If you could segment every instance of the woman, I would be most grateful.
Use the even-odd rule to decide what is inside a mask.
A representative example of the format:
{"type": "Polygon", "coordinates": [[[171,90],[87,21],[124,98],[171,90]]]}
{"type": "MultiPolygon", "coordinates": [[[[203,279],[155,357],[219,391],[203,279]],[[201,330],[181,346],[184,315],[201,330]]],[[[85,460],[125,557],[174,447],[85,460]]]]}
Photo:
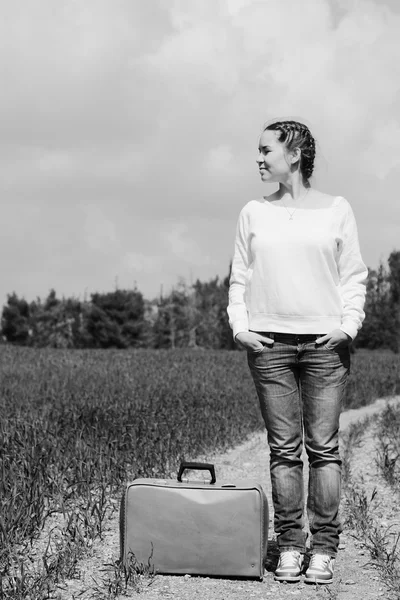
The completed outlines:
{"type": "Polygon", "coordinates": [[[305,583],[332,583],[335,558],[342,529],[338,515],[341,481],[341,464],[338,445],[339,415],[350,364],[349,344],[355,337],[363,321],[367,271],[360,254],[356,223],[349,202],[342,197],[334,197],[311,188],[309,181],[314,168],[315,142],[307,126],[295,121],[281,121],[266,126],[260,138],[257,162],[262,181],[279,184],[279,189],[267,197],[249,202],[241,211],[238,222],[230,283],[228,314],[235,341],[247,351],[249,368],[254,381],[268,435],[274,519],[280,556],[275,575],[276,581],[300,581],[306,547],[303,517],[304,502],[302,460],[303,436],[310,467],[307,504],[307,511],[312,538],[310,563],[305,575],[305,583]]]}

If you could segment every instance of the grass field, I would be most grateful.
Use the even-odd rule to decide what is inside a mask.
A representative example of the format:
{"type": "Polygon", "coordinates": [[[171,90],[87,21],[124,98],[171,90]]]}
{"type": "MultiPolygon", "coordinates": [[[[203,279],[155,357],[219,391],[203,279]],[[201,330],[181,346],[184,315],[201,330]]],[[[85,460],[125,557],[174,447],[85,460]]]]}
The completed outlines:
{"type": "MultiPolygon", "coordinates": [[[[250,433],[264,427],[243,352],[186,350],[164,351],[70,351],[38,350],[0,346],[0,353],[0,541],[1,599],[34,598],[44,597],[42,587],[71,572],[76,561],[93,539],[102,535],[102,522],[109,507],[108,499],[121,493],[123,482],[136,476],[167,476],[176,471],[180,459],[192,459],[206,450],[221,450],[240,442],[250,433]],[[36,538],[48,519],[55,514],[63,514],[66,524],[63,546],[49,550],[43,561],[45,568],[40,577],[31,572],[23,549],[36,538]],[[29,585],[33,592],[27,596],[29,585]]],[[[353,355],[352,369],[345,400],[345,408],[353,408],[368,404],[377,398],[400,393],[400,358],[388,352],[360,352],[353,355]]]]}

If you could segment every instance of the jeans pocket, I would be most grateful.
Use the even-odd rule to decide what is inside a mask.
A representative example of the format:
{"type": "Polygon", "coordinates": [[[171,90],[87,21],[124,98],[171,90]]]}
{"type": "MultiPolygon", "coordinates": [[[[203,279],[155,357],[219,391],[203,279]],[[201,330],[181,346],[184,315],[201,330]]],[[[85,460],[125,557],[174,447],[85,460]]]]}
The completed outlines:
{"type": "Polygon", "coordinates": [[[273,344],[271,344],[263,343],[262,348],[259,348],[255,350],[248,349],[247,351],[250,355],[254,355],[256,356],[263,353],[267,349],[271,349],[273,348],[273,344]]]}
{"type": "Polygon", "coordinates": [[[337,348],[338,347],[331,347],[326,344],[324,346],[326,350],[330,351],[331,352],[335,352],[337,348]]]}
{"type": "Polygon", "coordinates": [[[340,346],[330,347],[326,345],[328,344],[321,344],[320,347],[332,353],[345,352],[349,350],[348,346],[340,346]]]}
{"type": "Polygon", "coordinates": [[[253,349],[247,349],[247,352],[250,354],[256,354],[254,355],[261,354],[264,350],[265,346],[264,344],[261,348],[253,349]]]}

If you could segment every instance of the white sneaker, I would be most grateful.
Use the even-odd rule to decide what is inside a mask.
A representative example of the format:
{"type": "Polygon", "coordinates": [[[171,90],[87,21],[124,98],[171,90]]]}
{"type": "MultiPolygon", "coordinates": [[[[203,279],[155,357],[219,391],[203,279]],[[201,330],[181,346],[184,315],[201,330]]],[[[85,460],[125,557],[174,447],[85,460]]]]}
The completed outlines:
{"type": "Polygon", "coordinates": [[[306,570],[305,577],[305,583],[316,583],[327,584],[332,583],[333,579],[333,575],[335,559],[328,555],[318,554],[313,554],[311,557],[308,569],[306,570]]]}
{"type": "Polygon", "coordinates": [[[300,581],[300,575],[302,570],[304,557],[299,551],[282,551],[280,555],[278,564],[274,578],[277,581],[282,581],[295,582],[300,581]]]}

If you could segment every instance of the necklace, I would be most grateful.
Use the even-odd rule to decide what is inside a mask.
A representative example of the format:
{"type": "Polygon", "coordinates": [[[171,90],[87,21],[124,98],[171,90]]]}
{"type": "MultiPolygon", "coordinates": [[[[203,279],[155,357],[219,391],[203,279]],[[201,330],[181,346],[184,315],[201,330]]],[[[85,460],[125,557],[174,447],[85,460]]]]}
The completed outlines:
{"type": "Polygon", "coordinates": [[[297,209],[301,201],[302,202],[304,200],[307,195],[310,188],[307,188],[305,193],[303,195],[297,202],[297,204],[293,212],[290,212],[288,208],[284,202],[282,197],[281,199],[280,199],[282,203],[289,215],[289,220],[293,220],[293,216],[297,209]]]}

